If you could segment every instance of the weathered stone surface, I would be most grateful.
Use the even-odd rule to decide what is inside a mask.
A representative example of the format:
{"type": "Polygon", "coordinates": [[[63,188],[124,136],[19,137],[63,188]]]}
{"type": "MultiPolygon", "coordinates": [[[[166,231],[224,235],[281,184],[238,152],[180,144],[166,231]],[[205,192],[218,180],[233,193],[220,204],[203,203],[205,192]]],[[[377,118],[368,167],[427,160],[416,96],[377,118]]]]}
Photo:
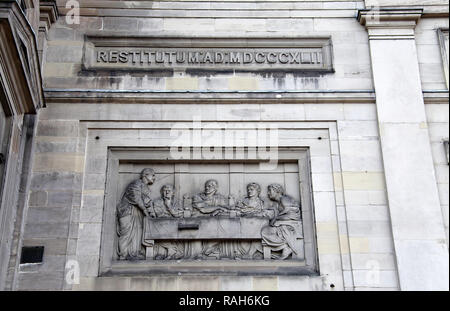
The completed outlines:
{"type": "MultiPolygon", "coordinates": [[[[23,117],[15,113],[34,101],[19,94],[13,97],[11,136],[0,126],[0,150],[4,154],[10,149],[7,165],[0,168],[0,181],[4,180],[0,218],[0,262],[11,262],[7,276],[0,270],[0,289],[17,275],[17,289],[32,290],[72,289],[64,280],[63,267],[66,259],[76,259],[80,265],[81,281],[73,290],[371,290],[448,289],[448,204],[448,160],[442,142],[448,139],[448,84],[445,67],[445,48],[439,40],[438,29],[448,28],[448,0],[287,1],[240,2],[232,1],[81,1],[80,24],[67,24],[65,2],[58,0],[60,17],[48,30],[39,27],[39,5],[27,9],[28,24],[38,36],[23,36],[27,56],[18,48],[23,67],[37,73],[41,69],[47,106],[37,111],[38,121],[31,157],[23,155],[23,117]],[[278,127],[278,145],[292,148],[304,148],[308,155],[305,162],[279,166],[271,174],[237,164],[226,169],[216,162],[213,171],[208,171],[209,163],[193,166],[170,167],[164,158],[158,158],[158,180],[150,195],[156,200],[164,183],[174,184],[182,193],[175,192],[181,202],[185,193],[197,194],[211,176],[219,180],[223,196],[234,194],[242,198],[248,182],[259,181],[264,192],[270,182],[280,183],[298,200],[308,198],[304,215],[304,231],[314,233],[304,246],[305,252],[316,253],[320,272],[308,276],[290,275],[291,267],[274,266],[271,261],[254,269],[254,263],[240,262],[240,271],[251,271],[251,275],[237,276],[228,264],[221,267],[176,264],[176,268],[159,268],[153,263],[148,266],[159,274],[146,275],[132,262],[118,270],[130,269],[126,277],[102,277],[105,266],[117,272],[113,255],[116,241],[110,239],[116,232],[116,205],[126,187],[144,167],[151,166],[154,148],[168,148],[174,141],[171,131],[176,124],[191,128],[196,117],[201,117],[203,128],[235,128],[278,127]],[[182,66],[161,66],[160,70],[88,69],[84,64],[83,53],[90,43],[85,35],[109,37],[120,43],[117,49],[140,49],[146,38],[133,45],[123,43],[135,36],[181,39],[189,45],[206,37],[215,38],[214,44],[223,43],[224,38],[260,38],[260,49],[276,49],[266,43],[279,37],[290,44],[297,39],[332,38],[333,71],[328,73],[279,71],[235,72],[188,70],[182,66]],[[18,240],[22,233],[24,246],[45,246],[44,263],[15,270],[18,240]],[[374,25],[364,9],[372,5],[382,6],[382,19],[374,25]],[[197,276],[164,275],[177,269],[197,276]],[[128,154],[117,161],[116,148],[124,148],[128,154]],[[21,216],[26,215],[24,232],[20,232],[21,216]],[[29,190],[25,178],[29,166],[31,173],[29,190]],[[311,180],[305,183],[299,176],[303,171],[311,180]],[[383,14],[394,7],[401,8],[393,14],[383,14]],[[113,176],[116,168],[122,177],[113,176]],[[26,192],[24,200],[18,193],[26,192]]],[[[0,79],[10,85],[5,94],[16,94],[25,80],[29,82],[35,98],[39,97],[41,88],[34,85],[39,75],[19,81],[9,79],[5,70],[17,63],[16,58],[6,57],[0,79]]],[[[210,135],[207,143],[221,141],[210,135]]],[[[202,49],[214,49],[203,41],[202,49]]],[[[249,49],[238,44],[236,49],[249,49]]]]}

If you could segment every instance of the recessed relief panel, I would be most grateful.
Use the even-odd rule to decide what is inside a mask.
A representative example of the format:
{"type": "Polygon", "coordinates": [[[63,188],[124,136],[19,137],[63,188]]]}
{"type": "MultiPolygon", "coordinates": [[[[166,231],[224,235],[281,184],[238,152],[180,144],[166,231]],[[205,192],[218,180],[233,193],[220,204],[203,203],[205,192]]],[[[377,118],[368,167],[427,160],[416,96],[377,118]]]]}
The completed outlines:
{"type": "Polygon", "coordinates": [[[151,168],[141,168],[137,165],[132,166],[130,171],[125,170],[126,165],[121,169],[120,182],[123,192],[117,205],[117,260],[160,260],[193,259],[213,260],[228,259],[275,259],[279,260],[304,259],[301,207],[298,190],[290,194],[286,192],[286,183],[298,184],[298,172],[292,172],[292,165],[281,164],[274,172],[259,172],[254,164],[241,164],[242,171],[230,173],[233,164],[192,164],[186,163],[163,165],[154,163],[151,168]],[[184,170],[180,170],[178,166],[183,166],[184,170]]]}
{"type": "MultiPolygon", "coordinates": [[[[137,161],[134,155],[132,160],[113,157],[108,168],[117,170],[108,174],[108,193],[103,234],[103,261],[126,269],[127,263],[131,265],[142,264],[154,265],[195,262],[203,261],[207,263],[234,262],[238,266],[244,262],[254,262],[293,263],[293,267],[314,267],[313,240],[310,198],[306,178],[308,172],[302,173],[300,167],[304,167],[301,159],[283,159],[271,170],[262,170],[258,162],[252,161],[196,161],[148,160],[137,161]],[[304,221],[309,224],[305,233],[304,221]]],[[[305,160],[305,153],[299,156],[305,160]]]]}

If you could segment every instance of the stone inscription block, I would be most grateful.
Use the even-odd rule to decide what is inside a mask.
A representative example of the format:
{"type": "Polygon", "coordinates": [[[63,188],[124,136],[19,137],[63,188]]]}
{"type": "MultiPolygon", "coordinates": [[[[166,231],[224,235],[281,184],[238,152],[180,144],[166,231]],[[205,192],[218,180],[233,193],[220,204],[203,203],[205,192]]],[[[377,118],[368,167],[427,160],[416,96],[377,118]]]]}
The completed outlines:
{"type": "Polygon", "coordinates": [[[331,38],[194,38],[114,37],[87,36],[84,48],[84,65],[86,69],[113,70],[196,70],[223,70],[262,71],[280,70],[291,71],[322,71],[329,72],[333,71],[331,38]]]}

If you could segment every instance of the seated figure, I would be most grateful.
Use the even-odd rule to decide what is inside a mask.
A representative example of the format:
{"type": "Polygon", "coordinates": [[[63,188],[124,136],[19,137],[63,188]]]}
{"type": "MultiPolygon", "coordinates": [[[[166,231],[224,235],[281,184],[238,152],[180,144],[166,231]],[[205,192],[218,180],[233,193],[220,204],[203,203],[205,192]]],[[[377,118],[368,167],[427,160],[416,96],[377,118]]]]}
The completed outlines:
{"type": "MultiPolygon", "coordinates": [[[[149,210],[150,216],[153,218],[179,218],[183,217],[183,209],[179,200],[175,198],[174,192],[175,189],[173,185],[168,184],[161,187],[161,198],[154,201],[152,206],[149,210]]],[[[166,259],[180,259],[184,257],[185,250],[185,246],[183,242],[157,242],[155,246],[156,246],[155,255],[155,259],[159,260],[166,259]]]]}
{"type": "Polygon", "coordinates": [[[236,208],[242,218],[243,217],[253,216],[260,217],[266,217],[273,218],[273,211],[265,209],[266,203],[260,196],[261,192],[261,187],[259,184],[252,182],[247,185],[247,197],[237,202],[236,208]]]}
{"type": "Polygon", "coordinates": [[[291,197],[285,194],[285,192],[282,186],[278,184],[273,184],[268,187],[268,193],[270,200],[274,202],[275,206],[275,216],[270,220],[270,225],[263,228],[261,233],[262,237],[262,245],[269,248],[274,252],[281,252],[281,255],[273,254],[271,255],[272,259],[278,259],[282,260],[286,259],[294,253],[296,253],[296,249],[294,244],[296,240],[296,234],[295,227],[301,219],[301,215],[300,204],[291,197]]]}
{"type": "Polygon", "coordinates": [[[202,193],[195,195],[192,199],[193,215],[194,217],[203,216],[210,216],[225,215],[229,214],[228,199],[224,196],[218,193],[218,189],[219,185],[217,180],[212,179],[205,182],[205,189],[202,193]]]}
{"type": "Polygon", "coordinates": [[[183,216],[183,209],[181,204],[179,200],[175,198],[174,194],[174,190],[175,190],[173,185],[168,184],[161,187],[161,197],[153,202],[153,208],[149,214],[155,218],[168,217],[172,217],[179,218],[183,216]]]}

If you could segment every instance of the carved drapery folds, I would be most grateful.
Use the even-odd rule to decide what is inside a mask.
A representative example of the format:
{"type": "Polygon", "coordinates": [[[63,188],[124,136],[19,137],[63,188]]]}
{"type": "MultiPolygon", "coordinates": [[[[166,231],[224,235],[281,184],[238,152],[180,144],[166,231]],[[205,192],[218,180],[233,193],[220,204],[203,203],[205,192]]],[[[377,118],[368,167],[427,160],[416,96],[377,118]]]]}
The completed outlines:
{"type": "Polygon", "coordinates": [[[234,195],[226,196],[220,193],[220,186],[217,180],[211,179],[206,181],[203,191],[192,196],[185,193],[182,202],[176,198],[176,188],[168,183],[160,189],[160,198],[151,199],[152,185],[156,179],[154,169],[144,169],[141,173],[141,177],[128,185],[117,208],[118,260],[145,260],[218,259],[240,260],[245,259],[269,259],[280,260],[304,258],[301,204],[285,193],[283,186],[278,184],[268,185],[267,198],[262,197],[262,190],[259,183],[248,183],[245,197],[236,199],[234,195]]]}

